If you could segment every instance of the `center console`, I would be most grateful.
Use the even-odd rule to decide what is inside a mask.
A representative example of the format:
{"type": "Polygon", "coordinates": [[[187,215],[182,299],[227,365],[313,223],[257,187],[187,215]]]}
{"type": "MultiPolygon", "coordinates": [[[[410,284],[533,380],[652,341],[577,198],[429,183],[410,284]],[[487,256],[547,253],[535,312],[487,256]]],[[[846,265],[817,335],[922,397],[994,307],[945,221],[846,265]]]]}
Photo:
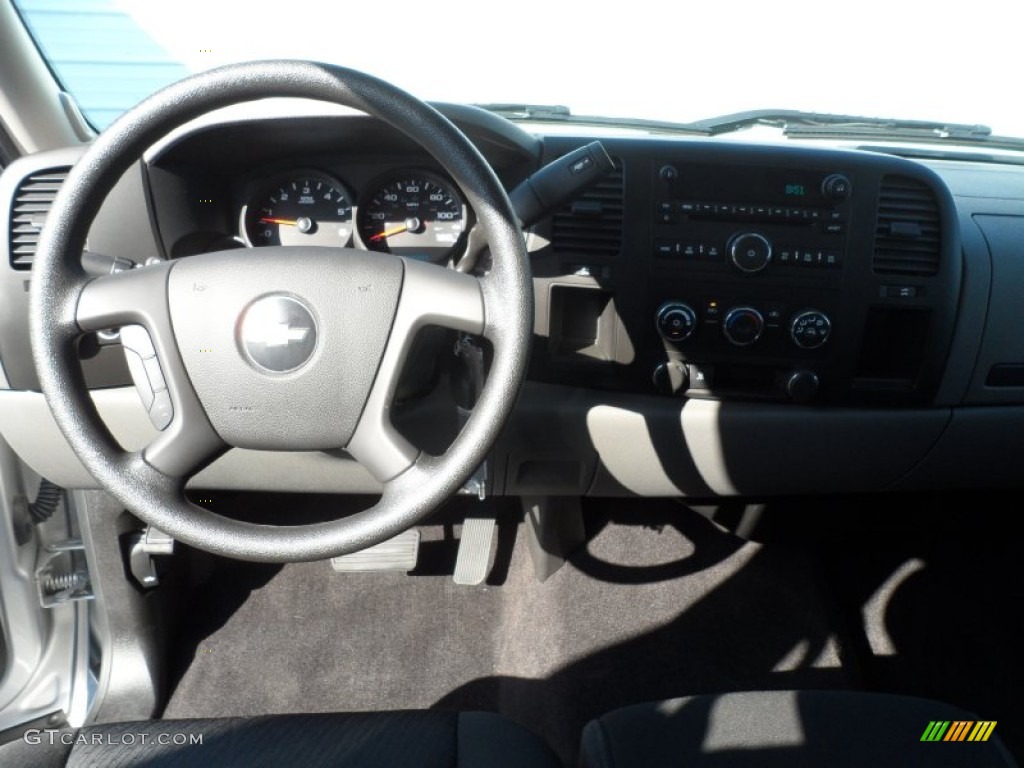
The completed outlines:
{"type": "Polygon", "coordinates": [[[538,255],[539,303],[548,313],[548,346],[540,348],[536,372],[549,381],[568,382],[579,375],[608,388],[694,397],[844,403],[927,403],[939,383],[951,337],[960,279],[959,247],[951,198],[943,183],[923,166],[893,157],[860,152],[783,147],[736,146],[707,142],[604,142],[621,167],[621,247],[615,252],[593,249],[585,237],[588,221],[595,232],[608,228],[615,201],[607,186],[567,207],[556,219],[550,249],[538,255]],[[564,343],[560,329],[571,329],[587,343],[564,343]]]}

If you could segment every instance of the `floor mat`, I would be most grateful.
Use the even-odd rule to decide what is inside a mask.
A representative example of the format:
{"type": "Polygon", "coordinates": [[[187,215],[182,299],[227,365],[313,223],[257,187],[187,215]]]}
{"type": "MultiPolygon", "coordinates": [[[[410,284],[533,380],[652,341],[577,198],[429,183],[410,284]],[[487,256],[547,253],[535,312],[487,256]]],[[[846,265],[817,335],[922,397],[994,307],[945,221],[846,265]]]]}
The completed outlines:
{"type": "Polygon", "coordinates": [[[825,602],[807,558],[781,545],[763,546],[734,537],[679,504],[608,501],[587,506],[588,546],[542,585],[535,580],[522,531],[506,522],[490,584],[473,588],[455,586],[446,567],[454,553],[455,531],[442,526],[425,528],[425,566],[419,574],[335,574],[326,563],[260,566],[211,559],[208,573],[194,573],[196,584],[177,654],[178,681],[163,716],[198,717],[290,712],[351,711],[416,708],[477,709],[503,712],[543,735],[567,762],[573,760],[582,725],[596,715],[629,703],[684,694],[748,689],[849,687],[836,612],[825,602]]]}

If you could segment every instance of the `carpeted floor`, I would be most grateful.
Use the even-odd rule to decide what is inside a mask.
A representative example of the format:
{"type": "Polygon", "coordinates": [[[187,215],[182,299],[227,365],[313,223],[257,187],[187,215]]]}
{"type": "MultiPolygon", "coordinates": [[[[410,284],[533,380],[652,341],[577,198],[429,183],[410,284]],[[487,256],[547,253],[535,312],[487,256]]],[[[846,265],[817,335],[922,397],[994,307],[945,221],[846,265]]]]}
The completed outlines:
{"type": "Polygon", "coordinates": [[[194,556],[190,566],[193,585],[175,661],[178,680],[163,716],[198,717],[290,712],[351,711],[416,708],[478,709],[502,712],[543,735],[567,762],[573,760],[582,725],[593,716],[633,702],[693,693],[766,688],[831,688],[852,686],[838,614],[824,598],[806,555],[779,544],[764,546],[735,538],[679,504],[607,501],[586,507],[589,545],[544,584],[535,581],[522,531],[514,515],[504,521],[490,584],[468,589],[451,582],[457,528],[426,526],[420,568],[416,574],[336,574],[327,563],[260,566],[194,556]]]}

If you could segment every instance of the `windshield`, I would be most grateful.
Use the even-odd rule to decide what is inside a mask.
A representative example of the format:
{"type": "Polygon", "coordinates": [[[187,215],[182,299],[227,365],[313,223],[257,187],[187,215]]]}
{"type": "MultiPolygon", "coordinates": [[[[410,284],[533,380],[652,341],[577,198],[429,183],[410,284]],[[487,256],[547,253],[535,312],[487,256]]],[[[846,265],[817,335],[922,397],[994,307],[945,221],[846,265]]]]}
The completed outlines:
{"type": "Polygon", "coordinates": [[[207,0],[15,0],[52,67],[98,129],[147,94],[182,76],[223,64],[258,58],[301,58],[333,62],[375,74],[427,100],[472,103],[518,103],[568,106],[574,114],[689,122],[717,115],[764,108],[989,125],[995,134],[1024,137],[1024,111],[1004,87],[1006,73],[1018,71],[1016,24],[998,23],[1007,8],[991,0],[977,0],[968,6],[862,1],[840,6],[816,1],[667,3],[662,0],[633,0],[603,7],[537,0],[496,3],[463,0],[345,3],[304,0],[218,3],[207,0]]]}

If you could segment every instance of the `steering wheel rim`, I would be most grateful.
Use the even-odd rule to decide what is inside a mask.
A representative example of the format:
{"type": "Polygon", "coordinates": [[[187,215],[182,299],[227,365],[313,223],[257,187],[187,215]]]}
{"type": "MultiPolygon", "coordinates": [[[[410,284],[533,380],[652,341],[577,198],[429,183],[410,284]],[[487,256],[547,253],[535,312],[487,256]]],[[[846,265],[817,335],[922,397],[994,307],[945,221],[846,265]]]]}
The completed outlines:
{"type": "MultiPolygon", "coordinates": [[[[227,556],[265,563],[324,559],[369,547],[412,526],[457,492],[485,457],[510,414],[525,374],[533,321],[532,284],[524,241],[507,196],[492,169],[468,139],[436,110],[394,86],[366,74],[333,65],[296,61],[272,61],[232,65],[196,75],[161,90],[122,116],[100,135],[70,172],[54,202],[37,248],[30,291],[31,342],[40,383],[55,419],[75,453],[100,484],[138,517],[188,545],[227,556]],[[212,424],[227,423],[223,412],[200,400],[201,364],[180,342],[189,309],[183,283],[198,275],[223,275],[225,253],[190,257],[188,270],[178,261],[91,280],[83,271],[80,258],[91,221],[114,184],[148,147],[175,128],[211,110],[266,97],[312,98],[358,109],[405,133],[434,157],[464,192],[489,243],[493,260],[489,272],[480,278],[403,260],[380,270],[401,273],[390,320],[379,364],[353,428],[344,446],[383,482],[382,498],[372,508],[345,518],[303,526],[258,525],[228,518],[190,503],[183,494],[189,478],[232,445],[212,424]],[[401,362],[415,331],[424,324],[440,324],[481,333],[494,347],[492,366],[472,415],[443,456],[417,455],[396,474],[407,448],[387,429],[393,382],[379,382],[388,367],[401,362]],[[170,427],[141,452],[124,452],[107,429],[89,396],[75,350],[79,337],[95,328],[135,323],[147,328],[166,377],[176,413],[170,427]],[[392,459],[382,461],[373,440],[386,443],[392,459]]],[[[323,254],[305,254],[318,280],[330,266],[323,254]]],[[[376,257],[340,248],[347,263],[376,257]]],[[[326,331],[325,347],[342,332],[326,331]]],[[[327,357],[320,354],[307,364],[312,369],[327,357]]],[[[311,303],[311,315],[328,310],[311,303]]],[[[390,290],[381,276],[382,295],[390,290]]],[[[270,253],[246,257],[269,259],[270,253]]]]}

